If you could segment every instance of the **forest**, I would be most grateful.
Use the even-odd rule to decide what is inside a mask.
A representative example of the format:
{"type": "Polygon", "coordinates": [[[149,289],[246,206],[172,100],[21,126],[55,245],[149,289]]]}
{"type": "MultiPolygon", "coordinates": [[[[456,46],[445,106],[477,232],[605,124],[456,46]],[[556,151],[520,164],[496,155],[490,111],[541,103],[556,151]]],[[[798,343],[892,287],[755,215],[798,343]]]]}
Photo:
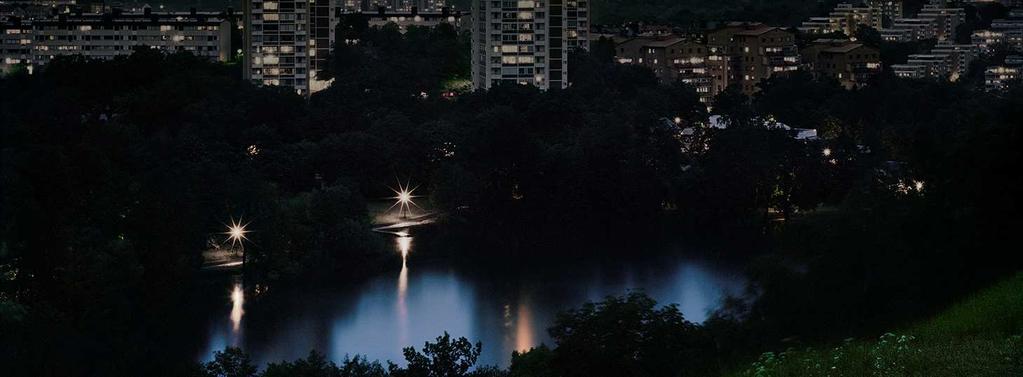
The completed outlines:
{"type": "Polygon", "coordinates": [[[147,48],[109,62],[61,57],[34,74],[18,73],[0,78],[0,365],[6,375],[296,375],[306,367],[332,375],[460,376],[508,373],[513,376],[634,375],[723,375],[767,351],[873,335],[925,318],[1021,270],[1023,258],[1005,245],[1020,226],[1022,90],[988,94],[968,84],[883,77],[856,91],[802,73],[768,80],[751,99],[732,89],[717,97],[710,113],[692,89],[679,83],[659,83],[648,69],[614,64],[602,48],[571,56],[571,88],[544,92],[515,84],[473,94],[451,84],[465,78],[464,38],[450,29],[363,28],[355,25],[338,31],[358,35],[360,44],[339,47],[332,61],[334,86],[307,99],[277,88],[254,86],[240,79],[238,66],[210,63],[185,54],[163,55],[147,48]],[[514,356],[510,370],[473,367],[477,344],[445,335],[422,350],[406,350],[407,367],[387,366],[360,358],[332,367],[319,355],[283,364],[252,367],[239,350],[227,349],[210,365],[198,365],[173,347],[197,314],[180,309],[189,292],[202,284],[201,251],[212,246],[229,218],[253,219],[247,278],[271,286],[365,276],[389,257],[380,237],[370,231],[366,200],[388,196],[395,178],[414,180],[446,218],[436,231],[443,241],[467,246],[497,240],[504,246],[481,258],[558,258],[534,253],[534,246],[566,241],[550,233],[555,226],[578,228],[578,238],[603,243],[654,227],[760,245],[765,252],[750,256],[748,294],[734,298],[710,320],[698,325],[641,295],[612,298],[564,313],[550,333],[558,343],[514,356]],[[765,119],[817,130],[818,139],[800,140],[765,119]],[[710,114],[723,116],[727,129],[708,127],[710,114]]]}

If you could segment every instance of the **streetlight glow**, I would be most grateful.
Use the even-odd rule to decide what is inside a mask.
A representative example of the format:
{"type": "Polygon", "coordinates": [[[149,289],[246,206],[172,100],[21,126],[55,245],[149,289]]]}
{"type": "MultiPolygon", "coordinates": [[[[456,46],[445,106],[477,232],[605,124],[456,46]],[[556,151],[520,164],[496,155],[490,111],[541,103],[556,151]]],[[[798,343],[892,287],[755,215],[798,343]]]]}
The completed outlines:
{"type": "Polygon", "coordinates": [[[393,209],[395,207],[399,207],[399,215],[406,218],[411,212],[412,206],[419,207],[413,200],[416,196],[412,195],[416,187],[412,187],[409,181],[403,186],[399,180],[397,189],[391,188],[395,195],[395,196],[391,198],[397,200],[389,209],[393,209]]]}
{"type": "Polygon", "coordinates": [[[246,234],[252,232],[246,229],[248,223],[242,223],[241,219],[240,217],[237,221],[232,218],[231,223],[228,227],[228,231],[224,233],[231,242],[233,247],[236,244],[242,244],[244,247],[243,241],[248,240],[246,234]]]}

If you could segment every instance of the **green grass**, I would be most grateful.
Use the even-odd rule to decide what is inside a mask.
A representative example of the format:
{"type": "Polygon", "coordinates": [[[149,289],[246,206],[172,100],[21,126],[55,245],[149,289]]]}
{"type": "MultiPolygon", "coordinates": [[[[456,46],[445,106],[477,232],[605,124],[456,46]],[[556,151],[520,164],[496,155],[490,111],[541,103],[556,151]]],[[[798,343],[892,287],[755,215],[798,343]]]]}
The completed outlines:
{"type": "Polygon", "coordinates": [[[763,354],[760,359],[734,376],[766,377],[797,376],[983,376],[1002,377],[1023,376],[1023,272],[1014,277],[982,291],[956,304],[934,317],[901,331],[886,334],[875,340],[848,340],[842,344],[831,348],[811,348],[763,354]]]}

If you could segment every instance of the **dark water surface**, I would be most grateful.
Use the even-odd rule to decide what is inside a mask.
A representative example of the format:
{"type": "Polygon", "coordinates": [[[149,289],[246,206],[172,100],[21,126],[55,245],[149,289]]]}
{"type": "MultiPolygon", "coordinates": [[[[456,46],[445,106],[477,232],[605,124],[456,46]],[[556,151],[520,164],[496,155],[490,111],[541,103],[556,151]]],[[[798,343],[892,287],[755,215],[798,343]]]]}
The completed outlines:
{"type": "MultiPolygon", "coordinates": [[[[718,307],[725,294],[741,292],[744,282],[738,263],[721,261],[665,246],[654,257],[619,259],[606,257],[599,259],[554,264],[545,261],[536,265],[502,265],[463,267],[441,262],[416,264],[416,258],[396,259],[396,267],[403,265],[400,271],[384,273],[360,284],[331,289],[275,291],[272,300],[252,300],[252,289],[243,289],[243,283],[237,280],[225,285],[222,291],[211,293],[223,296],[220,307],[212,308],[203,348],[197,358],[209,361],[213,352],[228,346],[241,346],[260,364],[305,357],[312,348],[339,362],[347,355],[363,354],[370,359],[389,360],[403,364],[401,348],[412,344],[418,348],[446,331],[455,337],[461,336],[484,343],[480,363],[507,366],[512,350],[524,350],[542,343],[551,344],[546,329],[552,325],[557,312],[611,295],[620,295],[632,290],[642,290],[662,304],[677,303],[687,319],[698,322],[706,319],[708,312],[718,307]]],[[[412,247],[412,238],[396,239],[396,248],[408,254],[412,247]]]]}

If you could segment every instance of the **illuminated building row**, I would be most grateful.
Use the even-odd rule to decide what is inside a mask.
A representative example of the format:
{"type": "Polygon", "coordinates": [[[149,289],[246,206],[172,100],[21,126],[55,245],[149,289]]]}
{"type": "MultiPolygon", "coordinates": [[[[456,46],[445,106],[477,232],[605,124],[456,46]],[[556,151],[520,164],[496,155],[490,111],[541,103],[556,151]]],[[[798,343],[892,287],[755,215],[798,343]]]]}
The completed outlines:
{"type": "Polygon", "coordinates": [[[0,69],[6,71],[16,66],[23,65],[29,67],[44,65],[57,56],[78,55],[93,59],[108,60],[118,56],[130,55],[134,48],[142,46],[168,52],[184,52],[218,61],[227,61],[231,56],[230,33],[231,29],[230,12],[221,13],[205,12],[151,12],[147,7],[143,12],[125,13],[118,10],[105,14],[77,13],[62,14],[29,20],[9,18],[0,28],[0,69]]]}
{"type": "Polygon", "coordinates": [[[403,30],[410,26],[435,26],[441,23],[456,23],[460,15],[443,6],[443,0],[394,1],[380,2],[316,0],[247,0],[245,10],[245,47],[244,77],[257,85],[281,86],[292,89],[298,94],[305,96],[328,87],[332,81],[321,77],[327,67],[328,57],[335,43],[335,30],[341,16],[365,17],[370,26],[381,26],[388,23],[395,23],[403,30]],[[376,9],[363,13],[362,9],[376,9]]]}

